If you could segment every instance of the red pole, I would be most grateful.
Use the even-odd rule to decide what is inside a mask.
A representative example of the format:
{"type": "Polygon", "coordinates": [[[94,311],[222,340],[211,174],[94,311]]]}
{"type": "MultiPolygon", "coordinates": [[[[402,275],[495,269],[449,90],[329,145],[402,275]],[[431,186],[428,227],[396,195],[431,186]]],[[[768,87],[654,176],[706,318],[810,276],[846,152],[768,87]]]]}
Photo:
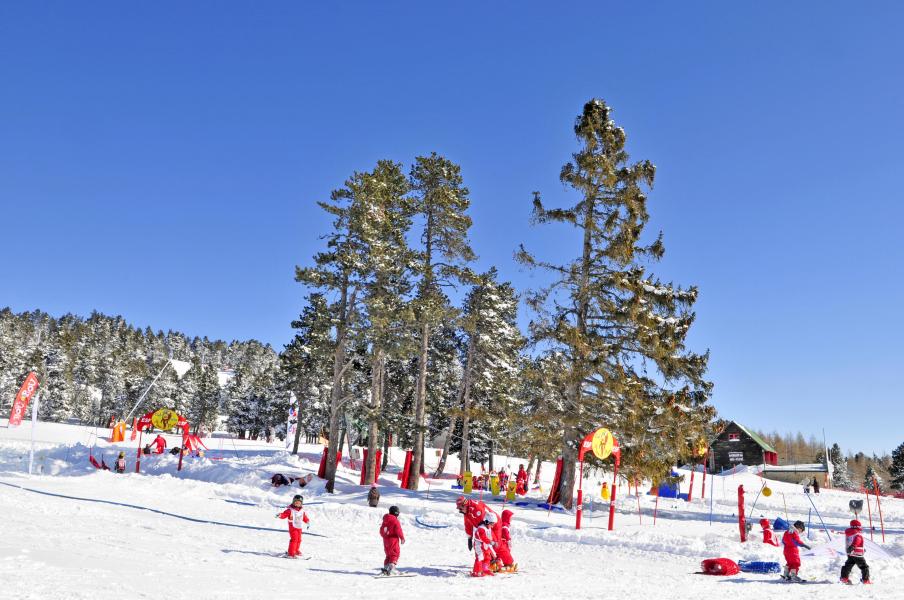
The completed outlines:
{"type": "Polygon", "coordinates": [[[654,509],[654,519],[653,523],[655,527],[658,510],[658,503],[659,499],[658,486],[656,489],[656,497],[654,509]]]}
{"type": "Polygon", "coordinates": [[[635,479],[635,488],[637,504],[638,512],[639,522],[642,526],[642,515],[640,503],[639,499],[640,495],[639,490],[639,481],[635,479]]]}
{"type": "Polygon", "coordinates": [[[580,474],[579,487],[577,494],[576,523],[576,528],[578,531],[581,527],[582,514],[583,498],[582,492],[583,472],[583,457],[581,457],[579,470],[580,474]]]}
{"type": "Polygon", "coordinates": [[[612,531],[614,528],[614,521],[615,507],[616,493],[618,470],[620,460],[617,454],[614,469],[613,482],[611,490],[609,515],[608,530],[612,531]]]}
{"type": "Polygon", "coordinates": [[[687,501],[689,504],[692,500],[693,486],[696,467],[696,463],[693,463],[692,466],[692,472],[691,472],[689,488],[687,497],[687,501]]]}
{"type": "Polygon", "coordinates": [[[879,491],[879,487],[876,479],[874,476],[874,489],[876,496],[877,504],[880,520],[880,524],[882,535],[882,540],[885,544],[884,526],[884,522],[882,514],[881,507],[879,491]]]}
{"type": "Polygon", "coordinates": [[[702,464],[703,468],[703,474],[701,494],[701,499],[705,501],[705,494],[706,476],[707,472],[706,465],[706,460],[705,457],[702,464]]]}
{"type": "Polygon", "coordinates": [[[182,445],[180,448],[179,459],[177,471],[181,471],[183,460],[184,449],[186,445],[185,441],[186,442],[185,436],[183,433],[182,445]]]}
{"type": "Polygon", "coordinates": [[[871,507],[870,498],[868,490],[864,490],[866,494],[866,498],[868,510],[868,514],[870,526],[871,541],[873,541],[873,528],[871,516],[871,507]]]}
{"type": "Polygon", "coordinates": [[[745,512],[744,507],[744,490],[743,485],[738,485],[738,498],[739,520],[739,526],[741,542],[746,542],[747,538],[746,531],[745,512]]]}
{"type": "Polygon", "coordinates": [[[140,467],[142,447],[141,443],[142,441],[143,431],[139,429],[139,441],[136,462],[136,468],[135,472],[138,473],[140,472],[140,467]]]}

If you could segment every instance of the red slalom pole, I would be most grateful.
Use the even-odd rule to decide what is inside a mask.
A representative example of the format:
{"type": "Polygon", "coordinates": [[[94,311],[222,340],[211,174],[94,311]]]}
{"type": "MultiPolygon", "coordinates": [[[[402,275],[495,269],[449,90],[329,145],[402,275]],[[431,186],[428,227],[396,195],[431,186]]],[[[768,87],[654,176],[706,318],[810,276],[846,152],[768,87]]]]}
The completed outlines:
{"type": "Polygon", "coordinates": [[[884,522],[882,514],[881,507],[879,491],[879,487],[876,479],[874,476],[874,490],[876,495],[877,505],[878,510],[880,519],[880,524],[882,535],[882,542],[885,543],[884,526],[884,522]]]}
{"type": "Polygon", "coordinates": [[[703,474],[701,494],[701,499],[705,501],[706,477],[707,473],[706,464],[705,458],[702,464],[703,470],[703,474]]]}
{"type": "Polygon", "coordinates": [[[142,447],[141,443],[142,441],[143,431],[139,430],[139,441],[138,445],[136,463],[136,467],[135,472],[138,473],[140,472],[140,467],[142,447]]]}
{"type": "Polygon", "coordinates": [[[738,499],[739,521],[738,519],[741,542],[746,542],[747,538],[746,531],[746,524],[744,504],[744,490],[743,485],[738,485],[738,499]]]}
{"type": "Polygon", "coordinates": [[[871,507],[870,496],[868,490],[863,489],[866,493],[866,498],[868,510],[868,514],[870,526],[870,531],[871,541],[874,541],[874,537],[872,521],[871,516],[871,507]]]}
{"type": "Polygon", "coordinates": [[[696,467],[696,463],[693,463],[690,478],[689,491],[688,489],[687,502],[689,503],[692,501],[692,497],[694,480],[696,467]]]}
{"type": "Polygon", "coordinates": [[[618,469],[620,461],[619,457],[617,454],[614,469],[613,482],[611,490],[609,515],[608,526],[608,530],[611,531],[614,529],[614,519],[617,483],[618,469]]]}
{"type": "Polygon", "coordinates": [[[577,494],[576,521],[576,530],[580,530],[581,526],[582,515],[583,499],[582,491],[583,473],[583,456],[580,461],[580,466],[579,470],[580,474],[579,487],[577,494]]]}
{"type": "Polygon", "coordinates": [[[653,521],[653,525],[655,526],[657,517],[658,509],[659,495],[658,490],[658,486],[656,489],[656,497],[654,509],[653,521]]]}

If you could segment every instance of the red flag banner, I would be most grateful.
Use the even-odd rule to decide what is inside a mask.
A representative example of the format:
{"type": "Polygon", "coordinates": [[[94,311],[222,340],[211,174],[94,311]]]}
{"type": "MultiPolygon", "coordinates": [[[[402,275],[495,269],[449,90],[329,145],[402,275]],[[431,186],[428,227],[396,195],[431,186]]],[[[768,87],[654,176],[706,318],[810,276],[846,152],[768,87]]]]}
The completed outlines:
{"type": "Polygon", "coordinates": [[[20,425],[23,417],[26,413],[29,402],[35,393],[39,385],[38,379],[35,373],[31,372],[27,377],[16,396],[10,415],[8,425],[11,426],[16,426],[20,425]]]}

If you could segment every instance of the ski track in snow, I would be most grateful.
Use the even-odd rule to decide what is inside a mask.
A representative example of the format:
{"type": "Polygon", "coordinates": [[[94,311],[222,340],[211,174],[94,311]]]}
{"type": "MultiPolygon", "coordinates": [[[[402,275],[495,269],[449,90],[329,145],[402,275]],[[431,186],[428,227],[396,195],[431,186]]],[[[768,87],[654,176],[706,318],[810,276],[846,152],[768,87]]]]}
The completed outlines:
{"type": "MultiPolygon", "coordinates": [[[[707,495],[715,492],[713,522],[710,526],[709,502],[660,499],[655,528],[653,524],[654,497],[643,495],[639,502],[621,486],[615,532],[606,531],[608,503],[586,504],[582,530],[574,531],[574,515],[514,506],[513,551],[522,573],[478,580],[468,576],[473,560],[453,502],[460,492],[450,489],[452,480],[433,480],[418,493],[399,489],[393,472],[384,473],[380,481],[382,497],[378,510],[366,506],[366,488],[358,485],[358,473],[344,464],[339,470],[336,494],[328,495],[317,478],[306,488],[270,488],[269,475],[316,472],[320,446],[303,446],[300,458],[287,455],[279,445],[227,439],[228,451],[211,439],[213,460],[189,459],[179,474],[172,455],[142,457],[142,474],[98,472],[87,461],[89,451],[111,463],[118,450],[125,449],[132,472],[136,442],[93,445],[92,428],[38,423],[36,465],[41,474],[27,476],[28,424],[16,429],[0,429],[0,532],[0,598],[16,599],[184,598],[230,600],[297,598],[313,594],[339,598],[469,598],[479,595],[534,598],[598,598],[602,596],[681,596],[763,600],[777,592],[789,598],[861,598],[904,599],[904,501],[882,498],[887,550],[895,557],[890,560],[869,560],[875,585],[852,589],[836,583],[843,558],[804,558],[802,576],[826,585],[779,584],[775,575],[742,574],[725,578],[694,575],[704,558],[781,561],[781,551],[759,543],[759,526],[755,526],[748,544],[738,542],[736,486],[745,484],[748,512],[762,480],[749,473],[707,478],[707,495]],[[407,542],[402,548],[399,570],[418,576],[377,583],[372,580],[384,560],[378,526],[389,504],[399,505],[407,542]],[[288,544],[287,523],[274,517],[298,493],[304,494],[311,525],[302,542],[302,552],[312,560],[292,561],[278,558],[288,544]]],[[[776,494],[759,500],[751,518],[784,516],[783,492],[791,519],[807,520],[811,505],[798,486],[769,482],[776,494]]],[[[859,496],[828,490],[813,498],[834,537],[847,524],[847,500],[859,496]]],[[[810,536],[814,544],[826,540],[815,514],[810,536]]],[[[599,475],[585,478],[585,496],[595,495],[599,475]]],[[[393,449],[392,463],[399,464],[404,452],[393,449]]],[[[503,503],[483,496],[498,513],[503,503]]],[[[453,473],[459,468],[453,457],[446,468],[453,473]]],[[[701,477],[696,478],[694,495],[700,496],[701,477]]],[[[554,466],[546,464],[542,473],[552,476],[554,466]]],[[[535,494],[532,503],[546,500],[535,494]]]]}

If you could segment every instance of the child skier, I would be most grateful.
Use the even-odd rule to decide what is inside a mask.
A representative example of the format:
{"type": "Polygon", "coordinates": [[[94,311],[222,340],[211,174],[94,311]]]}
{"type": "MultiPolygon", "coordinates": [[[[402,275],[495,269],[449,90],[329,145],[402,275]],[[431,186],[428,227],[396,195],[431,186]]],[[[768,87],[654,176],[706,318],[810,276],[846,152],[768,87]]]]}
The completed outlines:
{"type": "Polygon", "coordinates": [[[285,557],[294,559],[301,555],[300,548],[302,537],[302,524],[309,524],[309,519],[302,507],[303,507],[303,497],[300,495],[295,495],[290,506],[280,513],[277,513],[276,517],[282,519],[289,519],[288,527],[289,525],[290,540],[288,550],[285,557]]]}
{"type": "Polygon", "coordinates": [[[862,582],[864,584],[871,584],[869,567],[864,559],[865,549],[864,539],[862,535],[862,525],[859,520],[855,520],[850,521],[850,527],[845,531],[847,559],[841,570],[841,577],[840,581],[845,584],[852,585],[849,576],[855,564],[860,569],[862,582]]]}
{"type": "Polygon", "coordinates": [[[759,521],[763,531],[763,543],[777,547],[780,545],[771,527],[769,520],[764,518],[759,521]]]}
{"type": "Polygon", "coordinates": [[[492,531],[492,527],[496,524],[498,520],[495,513],[486,513],[483,520],[478,527],[474,529],[473,536],[473,547],[475,554],[475,560],[472,572],[472,576],[477,577],[490,576],[494,575],[490,567],[490,562],[496,559],[496,554],[494,550],[494,544],[492,531]]]}
{"type": "Polygon", "coordinates": [[[803,547],[809,550],[811,547],[803,542],[800,537],[800,533],[804,531],[806,527],[804,523],[798,520],[793,525],[782,537],[783,551],[786,563],[782,578],[788,581],[798,582],[802,581],[798,574],[801,564],[799,547],[803,547]]]}
{"type": "Polygon", "coordinates": [[[400,512],[398,506],[390,506],[388,514],[384,515],[380,530],[380,534],[383,540],[385,559],[381,574],[388,576],[392,574],[400,556],[400,544],[405,544],[405,538],[398,517],[400,512]]]}
{"type": "Polygon", "coordinates": [[[512,510],[503,510],[501,518],[501,522],[500,537],[496,545],[495,550],[497,557],[497,571],[512,572],[517,571],[517,565],[514,561],[510,551],[511,545],[511,538],[510,527],[513,514],[512,510]]]}
{"type": "Polygon", "coordinates": [[[121,451],[118,455],[115,465],[115,471],[118,473],[124,473],[126,469],[126,464],[125,453],[121,451]]]}

